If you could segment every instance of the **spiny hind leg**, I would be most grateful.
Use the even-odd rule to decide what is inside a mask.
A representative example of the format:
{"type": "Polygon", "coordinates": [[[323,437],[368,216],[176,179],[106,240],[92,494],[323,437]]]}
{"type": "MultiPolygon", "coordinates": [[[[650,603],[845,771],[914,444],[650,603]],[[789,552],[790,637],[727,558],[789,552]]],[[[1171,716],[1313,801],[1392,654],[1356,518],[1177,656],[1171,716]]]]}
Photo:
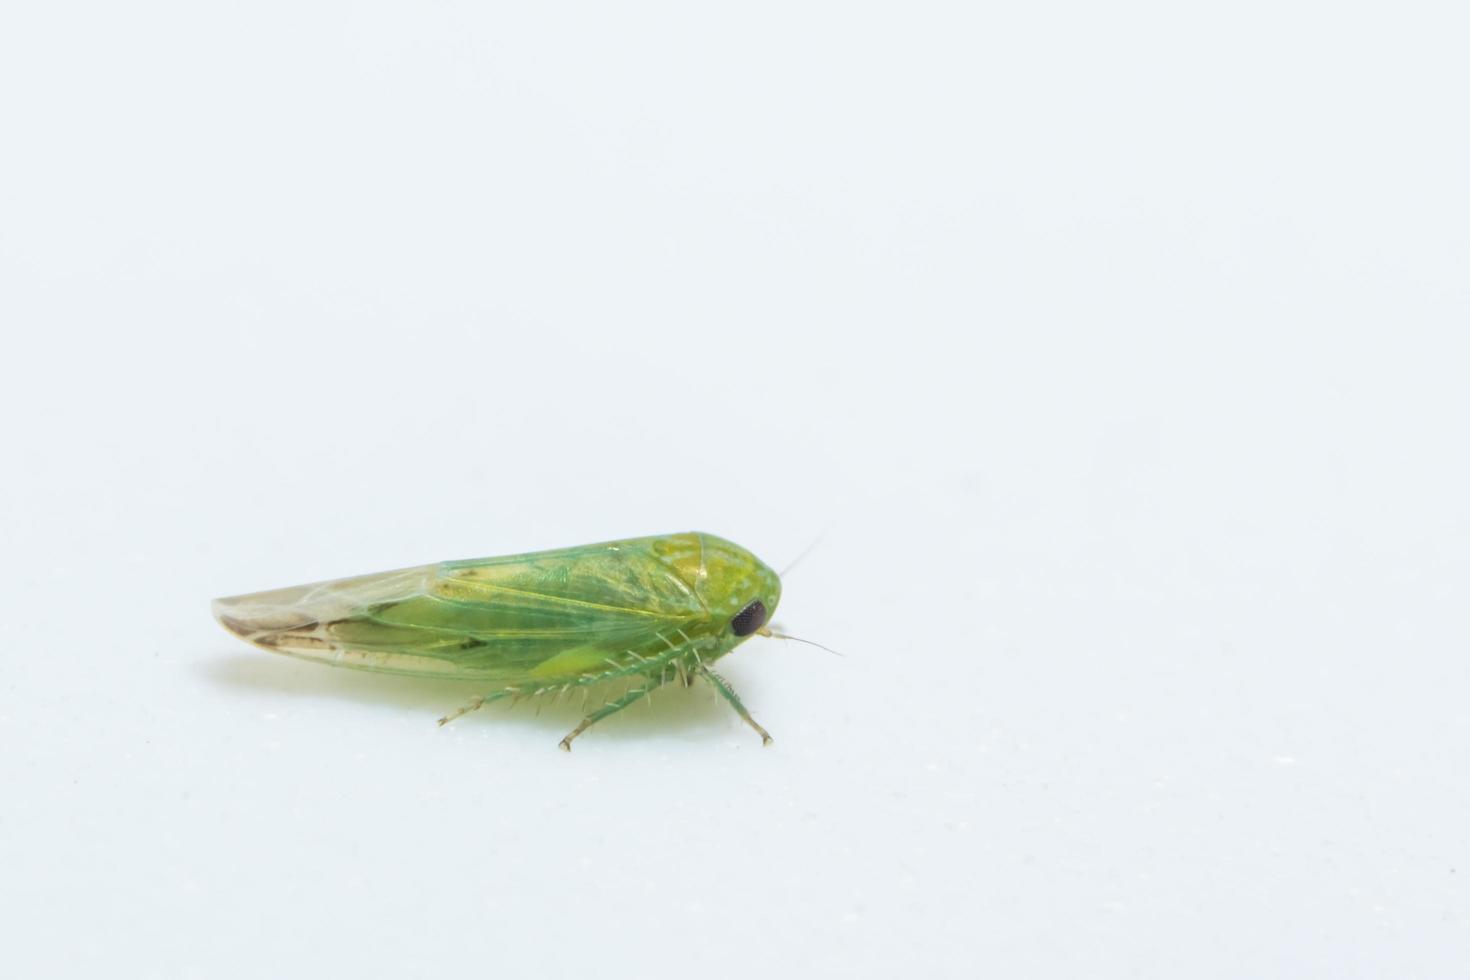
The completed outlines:
{"type": "Polygon", "coordinates": [[[437,725],[442,726],[466,714],[476,710],[484,705],[504,698],[517,696],[522,693],[522,689],[518,687],[509,687],[498,691],[476,697],[463,706],[439,719],[437,725]]]}
{"type": "Polygon", "coordinates": [[[764,745],[769,745],[773,740],[769,734],[760,724],[755,721],[731,686],[719,675],[707,667],[701,665],[695,669],[701,675],[717,690],[724,699],[728,701],[743,721],[758,733],[761,737],[764,745]]]}
{"type": "Polygon", "coordinates": [[[634,703],[663,684],[663,676],[648,679],[641,684],[631,689],[616,699],[608,702],[598,709],[588,715],[558,743],[563,750],[570,751],[572,741],[589,727],[598,721],[634,703]]]}

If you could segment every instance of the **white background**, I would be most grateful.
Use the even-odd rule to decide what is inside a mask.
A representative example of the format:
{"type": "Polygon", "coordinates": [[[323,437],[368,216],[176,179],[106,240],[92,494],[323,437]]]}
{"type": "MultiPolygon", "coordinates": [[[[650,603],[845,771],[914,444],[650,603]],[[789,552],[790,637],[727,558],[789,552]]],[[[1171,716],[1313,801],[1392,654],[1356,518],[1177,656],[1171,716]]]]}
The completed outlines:
{"type": "Polygon", "coordinates": [[[1470,695],[1466,331],[1470,318],[1470,79],[1459,3],[1148,3],[907,5],[486,3],[26,4],[0,15],[0,322],[3,328],[3,640],[0,651],[0,969],[6,977],[1461,977],[1470,975],[1470,695]],[[433,720],[475,688],[352,673],[267,655],[226,636],[207,616],[210,597],[412,564],[688,529],[721,533],[781,568],[821,534],[823,543],[788,577],[780,622],[847,655],[757,640],[724,663],[776,744],[766,750],[710,692],[669,692],[556,751],[577,709],[489,709],[441,731],[433,720]]]}

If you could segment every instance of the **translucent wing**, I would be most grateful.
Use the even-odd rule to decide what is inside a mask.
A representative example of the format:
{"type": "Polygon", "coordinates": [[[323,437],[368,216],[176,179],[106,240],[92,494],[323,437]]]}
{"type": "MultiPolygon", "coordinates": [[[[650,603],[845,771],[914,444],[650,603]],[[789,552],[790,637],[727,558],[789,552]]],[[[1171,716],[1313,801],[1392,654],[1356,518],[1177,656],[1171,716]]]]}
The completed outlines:
{"type": "Polygon", "coordinates": [[[662,539],[641,539],[528,555],[445,563],[216,600],[214,612],[227,629],[260,646],[311,659],[376,671],[506,680],[543,679],[549,682],[613,668],[623,668],[671,648],[681,630],[697,630],[704,610],[696,594],[660,552],[662,539]]]}

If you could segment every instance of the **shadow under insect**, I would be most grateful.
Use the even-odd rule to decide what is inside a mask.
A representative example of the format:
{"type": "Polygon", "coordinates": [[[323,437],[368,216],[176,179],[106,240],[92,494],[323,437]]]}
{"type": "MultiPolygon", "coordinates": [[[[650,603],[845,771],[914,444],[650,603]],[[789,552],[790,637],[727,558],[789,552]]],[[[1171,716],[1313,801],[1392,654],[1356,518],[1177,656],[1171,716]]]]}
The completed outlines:
{"type": "MultiPolygon", "coordinates": [[[[325,670],[314,664],[277,656],[240,654],[208,657],[200,670],[212,684],[233,692],[249,692],[282,698],[336,699],[384,705],[422,715],[426,728],[432,728],[437,720],[484,694],[486,685],[468,681],[402,676],[350,670],[325,670]]],[[[733,731],[729,716],[712,687],[697,680],[691,687],[669,684],[597,726],[598,739],[733,731]]],[[[543,695],[493,701],[457,720],[454,725],[488,723],[498,726],[521,725],[559,734],[608,701],[624,693],[625,685],[594,685],[562,695],[543,695]]]]}

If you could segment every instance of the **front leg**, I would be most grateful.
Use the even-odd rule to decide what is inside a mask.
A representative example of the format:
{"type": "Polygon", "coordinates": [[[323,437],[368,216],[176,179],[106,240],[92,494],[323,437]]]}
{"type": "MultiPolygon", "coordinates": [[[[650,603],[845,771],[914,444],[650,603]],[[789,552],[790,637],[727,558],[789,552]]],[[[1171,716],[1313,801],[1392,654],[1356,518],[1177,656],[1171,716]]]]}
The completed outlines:
{"type": "Polygon", "coordinates": [[[702,664],[695,668],[697,673],[704,677],[731,705],[740,717],[761,736],[764,745],[769,745],[773,740],[767,731],[755,721],[734,691],[722,677],[702,664]]]}
{"type": "Polygon", "coordinates": [[[560,746],[563,750],[570,751],[572,741],[594,723],[632,704],[662,685],[664,679],[660,676],[653,678],[647,678],[643,684],[631,689],[615,700],[609,702],[583,719],[576,728],[566,735],[560,742],[560,746]]]}

